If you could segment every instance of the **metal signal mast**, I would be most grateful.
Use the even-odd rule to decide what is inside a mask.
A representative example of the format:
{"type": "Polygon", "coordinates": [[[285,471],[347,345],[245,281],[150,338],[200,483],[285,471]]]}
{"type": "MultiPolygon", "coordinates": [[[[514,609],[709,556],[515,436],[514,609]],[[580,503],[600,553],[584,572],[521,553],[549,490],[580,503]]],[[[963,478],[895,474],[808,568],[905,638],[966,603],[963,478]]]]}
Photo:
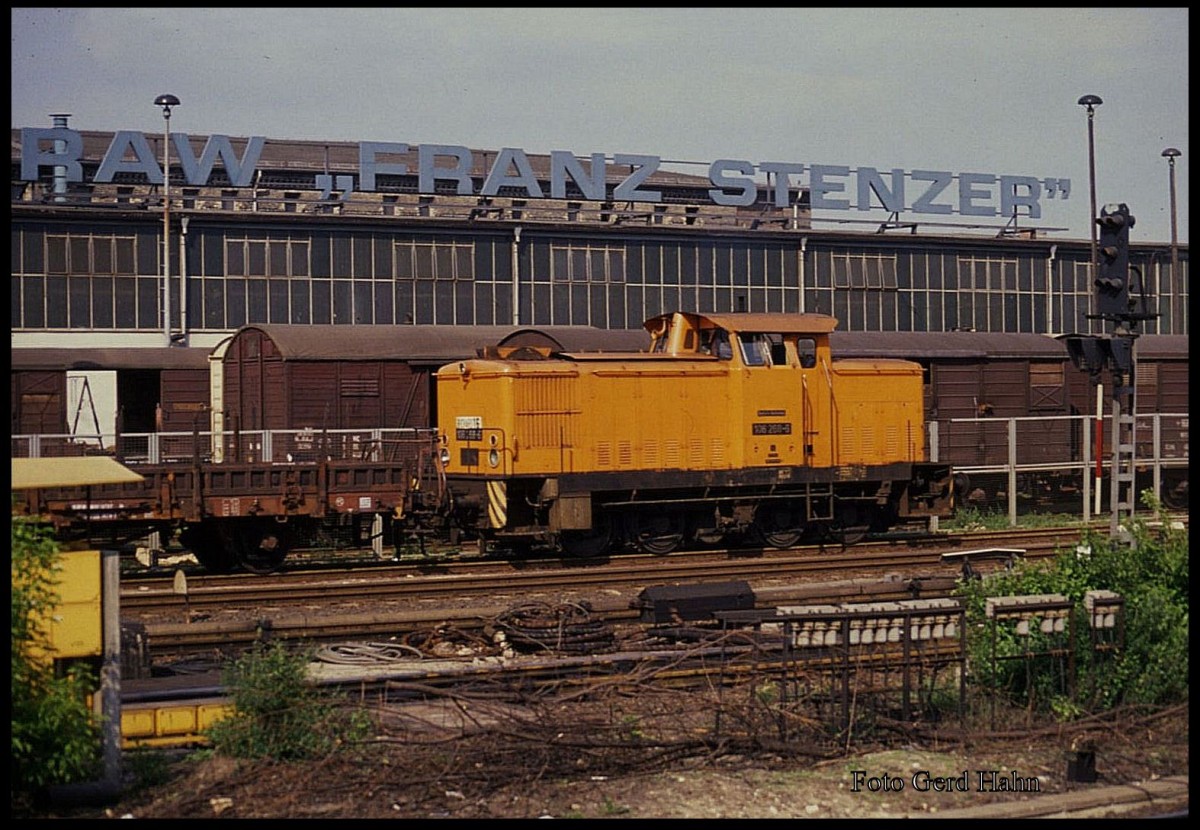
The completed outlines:
{"type": "Polygon", "coordinates": [[[1095,221],[1099,229],[1096,269],[1094,279],[1096,313],[1087,315],[1088,319],[1099,319],[1113,324],[1112,333],[1097,336],[1069,335],[1064,338],[1074,365],[1089,371],[1093,384],[1099,384],[1103,368],[1109,368],[1112,379],[1112,462],[1110,488],[1111,535],[1118,537],[1122,517],[1132,516],[1136,508],[1135,475],[1135,340],[1139,335],[1138,326],[1142,321],[1157,318],[1159,314],[1149,311],[1145,280],[1139,268],[1129,266],[1129,232],[1136,222],[1125,203],[1104,205],[1095,221]]]}

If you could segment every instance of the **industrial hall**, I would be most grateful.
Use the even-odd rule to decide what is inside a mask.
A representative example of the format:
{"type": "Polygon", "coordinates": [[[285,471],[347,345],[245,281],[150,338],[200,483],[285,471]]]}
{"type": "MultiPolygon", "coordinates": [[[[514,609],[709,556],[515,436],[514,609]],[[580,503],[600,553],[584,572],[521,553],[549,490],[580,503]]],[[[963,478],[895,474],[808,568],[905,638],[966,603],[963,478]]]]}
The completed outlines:
{"type": "MultiPolygon", "coordinates": [[[[662,312],[806,312],[833,315],[841,331],[1103,333],[1103,321],[1089,318],[1095,293],[1091,271],[1094,241],[1060,238],[1025,215],[1028,200],[1000,198],[1001,209],[979,210],[977,191],[955,186],[965,201],[933,213],[815,211],[838,197],[880,193],[883,208],[902,182],[869,169],[817,190],[793,182],[784,165],[761,164],[766,181],[727,175],[755,167],[733,163],[710,177],[663,168],[656,156],[529,154],[517,149],[470,150],[453,145],[335,142],[73,129],[66,115],[53,115],[53,126],[12,129],[12,348],[213,348],[245,324],[593,326],[604,329],[635,329],[662,312]]],[[[1144,323],[1144,334],[1187,334],[1188,247],[1164,243],[1131,243],[1128,263],[1140,279],[1133,290],[1154,311],[1144,323]]]]}

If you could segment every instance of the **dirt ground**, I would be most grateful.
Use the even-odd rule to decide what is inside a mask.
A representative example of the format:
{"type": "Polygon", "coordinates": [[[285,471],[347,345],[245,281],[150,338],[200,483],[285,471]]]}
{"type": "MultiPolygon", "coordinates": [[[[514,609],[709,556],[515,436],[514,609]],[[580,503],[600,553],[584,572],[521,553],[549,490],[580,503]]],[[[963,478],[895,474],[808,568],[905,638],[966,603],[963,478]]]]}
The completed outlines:
{"type": "MultiPolygon", "coordinates": [[[[127,756],[127,766],[170,777],[129,794],[118,805],[41,810],[41,817],[102,818],[872,818],[927,817],[957,809],[1160,778],[1188,773],[1188,706],[1152,713],[1131,711],[1066,727],[1050,723],[959,739],[951,727],[940,733],[924,730],[857,742],[849,750],[800,738],[783,740],[745,720],[732,732],[742,737],[722,742],[699,734],[707,715],[682,716],[679,695],[669,695],[648,710],[617,700],[551,709],[459,700],[433,705],[394,707],[385,714],[384,739],[358,752],[300,764],[236,761],[215,756],[127,756]],[[1067,781],[1069,750],[1082,746],[1095,746],[1096,783],[1067,781]],[[673,712],[667,729],[662,713],[673,712]]],[[[1187,808],[1186,793],[1173,803],[1136,806],[1119,815],[1146,815],[1187,808]]]]}

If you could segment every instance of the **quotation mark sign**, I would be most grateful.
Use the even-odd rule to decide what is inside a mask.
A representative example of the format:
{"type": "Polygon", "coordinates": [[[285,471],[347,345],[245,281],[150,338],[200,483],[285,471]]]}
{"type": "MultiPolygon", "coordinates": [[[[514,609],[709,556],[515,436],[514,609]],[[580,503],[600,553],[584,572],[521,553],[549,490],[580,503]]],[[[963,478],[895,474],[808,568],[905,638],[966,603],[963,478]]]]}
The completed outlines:
{"type": "Polygon", "coordinates": [[[1049,177],[1044,179],[1042,183],[1045,189],[1047,197],[1052,199],[1061,194],[1061,198],[1065,200],[1069,198],[1071,187],[1071,179],[1058,179],[1049,177]]]}
{"type": "Polygon", "coordinates": [[[321,189],[321,200],[331,200],[335,186],[339,193],[336,200],[341,201],[347,201],[354,188],[353,175],[338,175],[335,182],[334,177],[328,174],[318,174],[316,178],[316,186],[321,189]]]}

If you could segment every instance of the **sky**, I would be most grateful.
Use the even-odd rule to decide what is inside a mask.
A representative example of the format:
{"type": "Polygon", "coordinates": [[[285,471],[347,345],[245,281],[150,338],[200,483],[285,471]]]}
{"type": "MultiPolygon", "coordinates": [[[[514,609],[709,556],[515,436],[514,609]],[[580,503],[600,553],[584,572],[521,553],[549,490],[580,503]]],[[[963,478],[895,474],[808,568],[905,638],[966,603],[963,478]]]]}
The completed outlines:
{"type": "MultiPolygon", "coordinates": [[[[578,155],[631,153],[702,164],[675,168],[702,176],[716,159],[952,172],[1071,179],[1069,198],[1043,198],[1041,219],[1020,218],[1020,225],[1064,229],[1040,234],[1052,239],[1089,239],[1088,112],[1076,103],[1083,94],[1101,97],[1093,121],[1097,206],[1124,201],[1135,218],[1131,241],[1170,243],[1170,169],[1163,149],[1181,150],[1175,166],[1178,241],[1188,242],[1188,8],[785,9],[781,8],[462,8],[394,9],[122,8],[12,9],[12,127],[50,127],[50,113],[69,112],[72,129],[162,131],[164,121],[153,99],[166,92],[182,100],[170,119],[172,132],[292,139],[462,145],[475,149],[520,148],[531,154],[565,149],[578,155]]],[[[887,219],[887,212],[815,211],[815,219],[887,219]]],[[[1005,219],[905,214],[901,217],[1003,225],[1005,219]]]]}

